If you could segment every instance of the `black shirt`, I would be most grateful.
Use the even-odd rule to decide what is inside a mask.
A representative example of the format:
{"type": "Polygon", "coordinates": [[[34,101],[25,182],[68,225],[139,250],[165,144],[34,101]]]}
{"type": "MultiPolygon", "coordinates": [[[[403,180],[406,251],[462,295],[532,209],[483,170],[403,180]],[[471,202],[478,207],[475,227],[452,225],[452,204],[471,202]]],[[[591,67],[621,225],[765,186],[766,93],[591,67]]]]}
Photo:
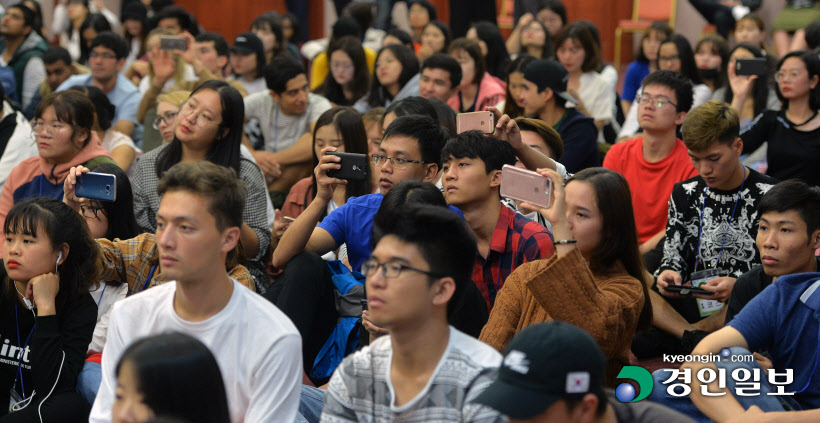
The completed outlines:
{"type": "Polygon", "coordinates": [[[8,414],[9,392],[13,385],[18,369],[18,359],[22,358],[22,384],[18,379],[16,390],[22,397],[25,386],[25,397],[30,396],[32,391],[37,390],[34,406],[54,387],[52,395],[57,393],[76,390],[77,377],[84,364],[85,356],[96,324],[97,307],[90,295],[86,294],[66,303],[63,307],[58,306],[56,315],[37,317],[17,300],[16,296],[7,295],[7,281],[4,274],[0,287],[0,405],[0,416],[8,414]],[[24,348],[22,357],[17,354],[17,348],[24,345],[31,333],[27,348],[24,348]],[[60,377],[55,387],[55,381],[59,371],[60,377]]]}
{"type": "Polygon", "coordinates": [[[810,131],[802,131],[794,127],[794,123],[786,119],[785,111],[766,110],[757,116],[754,121],[741,132],[740,136],[743,141],[743,154],[753,153],[764,142],[768,141],[767,157],[768,163],[767,174],[781,181],[793,178],[800,179],[812,185],[820,185],[820,167],[816,164],[820,158],[820,128],[810,131]]]}
{"type": "Polygon", "coordinates": [[[598,143],[598,130],[593,119],[584,115],[573,108],[568,108],[562,118],[554,125],[554,129],[559,133],[564,145],[564,154],[558,159],[566,168],[569,173],[576,173],[586,168],[601,166],[598,143]]]}

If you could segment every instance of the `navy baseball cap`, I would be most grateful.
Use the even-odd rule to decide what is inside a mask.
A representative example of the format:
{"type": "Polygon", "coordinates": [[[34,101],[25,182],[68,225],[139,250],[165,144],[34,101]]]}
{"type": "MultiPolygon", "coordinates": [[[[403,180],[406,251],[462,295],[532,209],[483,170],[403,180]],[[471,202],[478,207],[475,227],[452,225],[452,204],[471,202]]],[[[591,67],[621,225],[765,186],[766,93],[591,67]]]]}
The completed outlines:
{"type": "Polygon", "coordinates": [[[497,379],[475,399],[476,403],[485,405],[511,418],[520,419],[530,419],[542,413],[559,400],[603,391],[604,378],[606,369],[606,358],[593,338],[583,330],[565,322],[553,321],[529,326],[516,335],[507,347],[497,379]]]}
{"type": "Polygon", "coordinates": [[[558,97],[575,104],[580,102],[567,92],[567,87],[569,76],[567,71],[562,64],[552,59],[542,59],[533,61],[526,66],[524,70],[524,79],[533,83],[537,86],[539,93],[545,90],[543,89],[550,88],[558,97]]]}

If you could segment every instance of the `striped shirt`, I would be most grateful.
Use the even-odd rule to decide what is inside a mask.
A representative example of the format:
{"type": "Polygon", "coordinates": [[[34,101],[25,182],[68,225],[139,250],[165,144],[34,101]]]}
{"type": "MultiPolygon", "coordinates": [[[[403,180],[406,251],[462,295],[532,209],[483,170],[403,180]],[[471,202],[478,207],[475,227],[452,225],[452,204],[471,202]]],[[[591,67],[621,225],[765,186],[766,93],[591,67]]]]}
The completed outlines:
{"type": "Polygon", "coordinates": [[[552,235],[546,228],[502,204],[501,211],[493,234],[490,243],[488,257],[484,258],[477,253],[472,279],[487,302],[488,311],[492,309],[497,294],[506,279],[519,265],[542,258],[550,257],[554,251],[552,235]]]}

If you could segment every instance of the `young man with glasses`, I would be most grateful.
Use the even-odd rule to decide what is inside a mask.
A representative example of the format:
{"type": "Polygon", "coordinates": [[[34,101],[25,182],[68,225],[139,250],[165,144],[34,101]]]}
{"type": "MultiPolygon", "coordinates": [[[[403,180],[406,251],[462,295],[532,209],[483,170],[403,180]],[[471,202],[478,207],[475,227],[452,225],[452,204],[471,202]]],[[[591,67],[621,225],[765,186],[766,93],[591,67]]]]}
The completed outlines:
{"type": "Polygon", "coordinates": [[[686,146],[677,136],[677,129],[683,122],[692,103],[692,84],[679,73],[670,71],[656,71],[645,78],[642,84],[642,94],[634,100],[638,108],[638,120],[644,132],[643,137],[613,145],[605,157],[603,166],[624,175],[630,187],[641,252],[645,253],[655,248],[665,233],[668,208],[667,201],[675,184],[698,174],[689,159],[686,146]]]}
{"type": "Polygon", "coordinates": [[[242,141],[251,149],[260,168],[266,176],[275,206],[280,208],[291,186],[308,174],[311,165],[312,139],[312,127],[320,115],[332,107],[326,98],[310,92],[306,72],[302,64],[288,56],[280,56],[273,59],[262,71],[268,90],[245,97],[246,122],[252,122],[245,127],[246,138],[242,141]]]}
{"type": "Polygon", "coordinates": [[[128,45],[122,37],[112,32],[102,32],[91,41],[89,60],[90,74],[72,76],[60,85],[56,91],[62,91],[76,85],[92,85],[102,90],[115,107],[115,115],[113,119],[113,129],[131,137],[138,146],[142,146],[142,126],[137,120],[137,110],[142,96],[136,86],[120,73],[125,63],[128,53],[128,45]]]}
{"type": "Polygon", "coordinates": [[[476,242],[462,220],[455,214],[440,207],[411,205],[407,209],[379,215],[374,225],[376,247],[361,266],[366,278],[369,314],[375,324],[389,330],[390,334],[376,340],[368,347],[346,358],[333,375],[328,387],[321,422],[408,421],[502,422],[506,419],[491,408],[471,402],[488,387],[501,361],[501,355],[486,345],[448,325],[447,314],[448,304],[460,287],[471,283],[470,275],[476,253],[476,242]]]}
{"type": "Polygon", "coordinates": [[[303,335],[303,357],[308,375],[312,366],[313,360],[335,324],[333,302],[333,285],[321,255],[346,245],[348,265],[357,272],[373,250],[372,235],[373,220],[386,193],[401,181],[407,180],[434,181],[440,168],[441,150],[447,139],[447,131],[427,116],[411,115],[395,119],[386,130],[378,152],[373,159],[379,174],[379,192],[349,199],[344,205],[327,214],[321,222],[336,186],[347,182],[326,176],[327,170],[340,168],[338,156],[325,154],[336,151],[336,147],[325,147],[314,171],[317,182],[317,191],[313,200],[283,234],[272,256],[272,265],[285,273],[273,283],[266,296],[277,305],[292,319],[303,335]],[[312,295],[317,300],[305,301],[305,295],[312,295]]]}
{"type": "Polygon", "coordinates": [[[524,70],[524,82],[519,97],[519,101],[524,109],[524,116],[537,118],[544,121],[558,132],[564,144],[564,152],[558,161],[563,164],[568,172],[575,173],[586,168],[600,165],[598,145],[598,130],[592,118],[585,116],[573,107],[566,108],[565,104],[579,102],[567,93],[568,72],[559,62],[549,59],[532,61],[524,70]]]}

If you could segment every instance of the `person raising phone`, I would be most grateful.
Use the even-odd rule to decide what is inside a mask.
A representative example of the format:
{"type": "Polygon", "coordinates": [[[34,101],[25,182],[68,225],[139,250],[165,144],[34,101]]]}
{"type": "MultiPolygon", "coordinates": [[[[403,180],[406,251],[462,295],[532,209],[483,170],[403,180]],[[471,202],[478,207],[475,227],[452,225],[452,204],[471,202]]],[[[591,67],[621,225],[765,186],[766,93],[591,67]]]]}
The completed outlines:
{"type": "Polygon", "coordinates": [[[651,311],[638,244],[629,188],[625,179],[616,172],[601,168],[590,168],[576,174],[564,185],[562,177],[555,171],[540,169],[539,173],[553,181],[552,205],[546,209],[525,202],[525,208],[538,211],[552,223],[556,254],[549,258],[521,265],[506,279],[479,339],[502,352],[514,335],[531,324],[554,320],[563,320],[578,326],[591,334],[609,359],[606,381],[611,385],[623,365],[628,365],[631,340],[636,328],[650,325],[651,311]]]}

